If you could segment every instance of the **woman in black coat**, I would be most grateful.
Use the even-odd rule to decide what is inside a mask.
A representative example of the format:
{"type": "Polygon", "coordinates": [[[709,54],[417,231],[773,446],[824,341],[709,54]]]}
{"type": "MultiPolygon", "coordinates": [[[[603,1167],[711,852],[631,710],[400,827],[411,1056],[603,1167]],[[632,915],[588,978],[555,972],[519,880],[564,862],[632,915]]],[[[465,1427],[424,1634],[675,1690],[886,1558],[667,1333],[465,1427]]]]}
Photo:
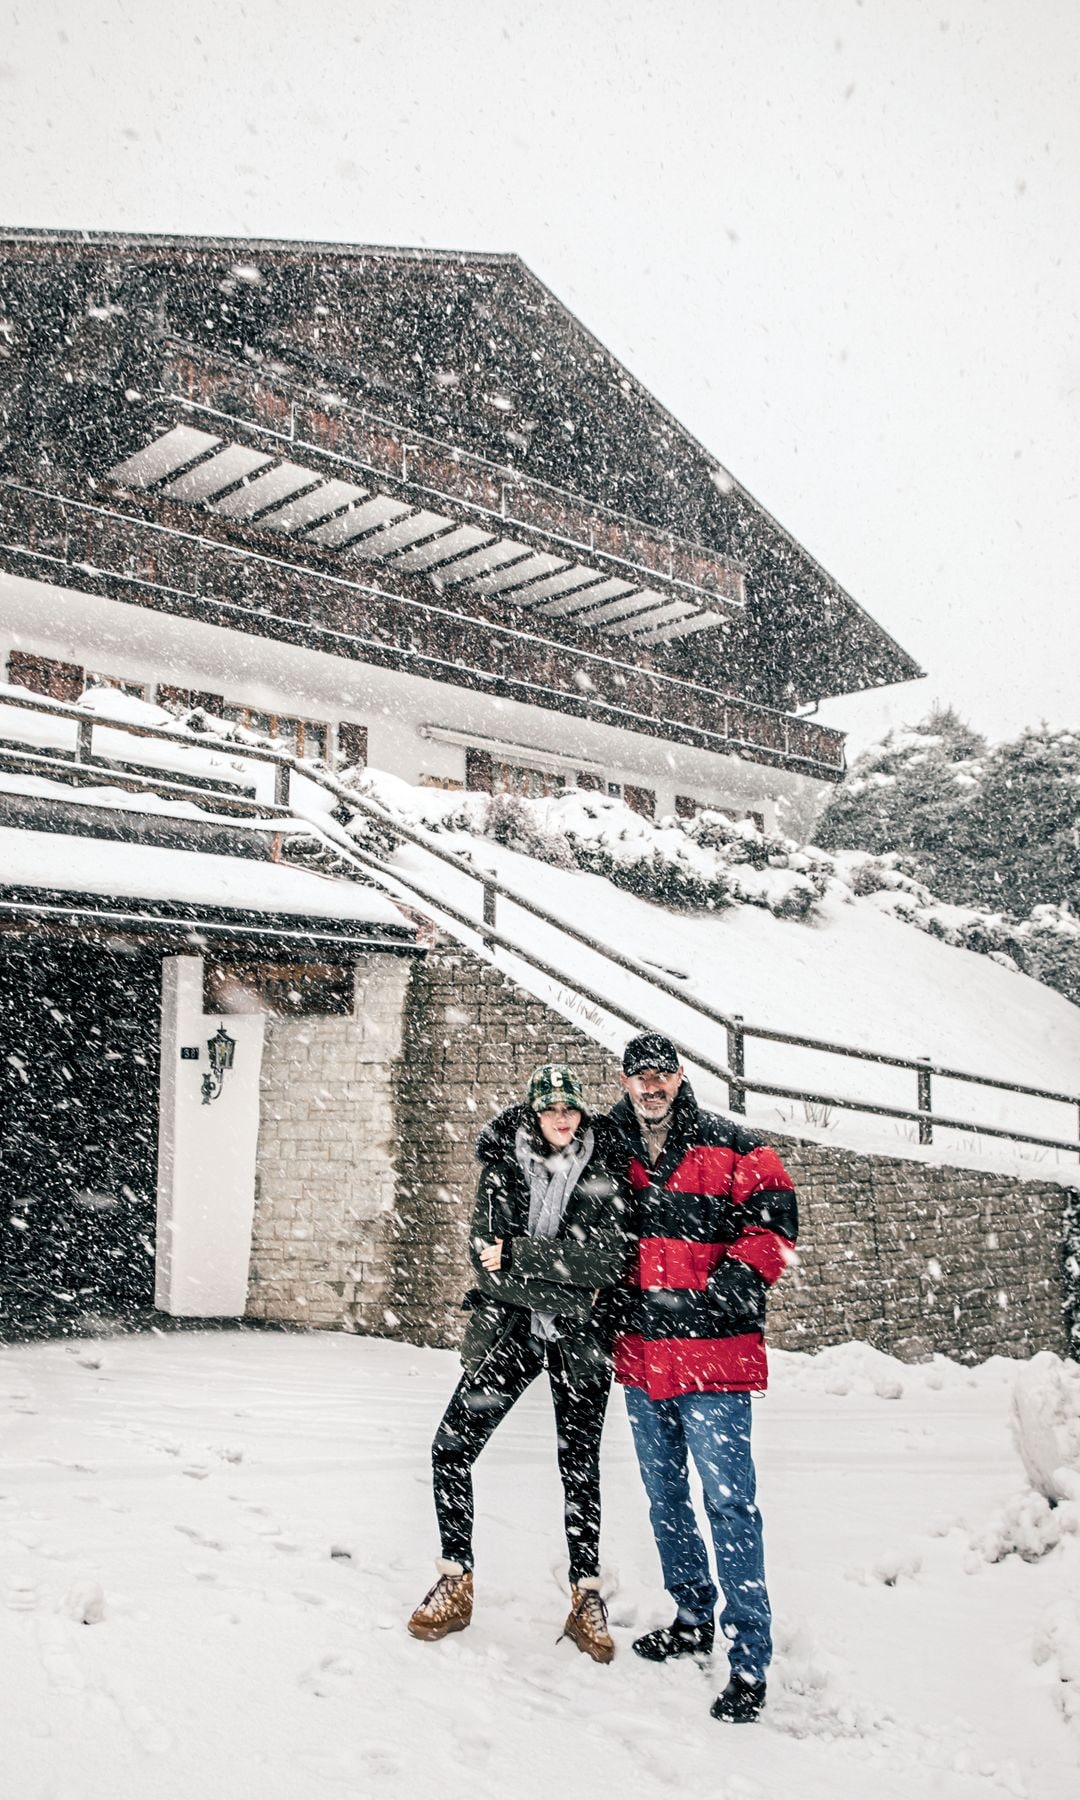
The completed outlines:
{"type": "Polygon", "coordinates": [[[473,1463],[495,1429],[527,1387],[546,1367],[554,1402],[560,1472],[564,1488],[571,1605],[564,1633],[595,1661],[610,1662],[614,1649],[599,1588],[599,1447],[610,1386],[616,1288],[622,1288],[632,1245],[628,1221],[629,1191],[617,1142],[604,1121],[589,1119],[580,1082],[568,1067],[549,1063],[533,1073],[524,1104],[509,1108],[484,1129],[476,1149],[482,1165],[470,1235],[470,1255],[477,1281],[464,1300],[469,1316],[462,1347],[464,1372],[432,1443],[434,1494],[442,1547],[438,1580],[408,1622],[412,1636],[433,1641],[471,1622],[473,1598],[473,1463]]]}

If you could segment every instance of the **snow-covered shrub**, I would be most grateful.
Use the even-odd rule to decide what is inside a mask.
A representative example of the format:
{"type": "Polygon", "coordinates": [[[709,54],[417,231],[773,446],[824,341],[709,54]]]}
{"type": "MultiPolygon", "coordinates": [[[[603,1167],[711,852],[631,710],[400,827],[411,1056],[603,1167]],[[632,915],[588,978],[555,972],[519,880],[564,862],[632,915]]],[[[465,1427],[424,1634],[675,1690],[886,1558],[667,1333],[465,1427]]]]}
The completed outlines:
{"type": "Polygon", "coordinates": [[[767,902],[775,917],[786,919],[805,919],[811,914],[820,896],[814,885],[804,877],[795,875],[785,884],[775,886],[767,902]]]}
{"type": "Polygon", "coordinates": [[[481,817],[483,835],[502,845],[550,865],[563,868],[575,867],[575,856],[571,845],[563,833],[545,828],[527,802],[519,796],[501,793],[488,796],[481,817]]]}
{"type": "Polygon", "coordinates": [[[642,897],[674,907],[720,908],[728,903],[728,885],[723,866],[714,855],[698,849],[672,820],[656,823],[640,815],[618,798],[572,789],[543,800],[523,800],[515,803],[533,817],[538,833],[555,838],[568,849],[573,866],[601,876],[642,897]]]}
{"type": "Polygon", "coordinates": [[[1031,1486],[1017,1495],[975,1540],[975,1548],[982,1558],[994,1563],[1013,1553],[1028,1561],[1037,1561],[1062,1542],[1080,1533],[1080,1366],[1048,1351],[1038,1353],[1019,1371],[1012,1390],[1011,1425],[1013,1440],[1031,1486]]]}
{"type": "Polygon", "coordinates": [[[1035,1355],[1017,1377],[1013,1388],[1011,1425],[1014,1442],[1032,1485],[1052,1503],[1080,1500],[1080,1364],[1068,1362],[1048,1350],[1035,1355]]]}
{"type": "Polygon", "coordinates": [[[845,877],[854,894],[861,898],[880,892],[902,892],[912,895],[921,904],[932,904],[933,897],[928,889],[915,878],[910,859],[893,852],[876,856],[855,854],[833,861],[844,868],[845,877]]]}

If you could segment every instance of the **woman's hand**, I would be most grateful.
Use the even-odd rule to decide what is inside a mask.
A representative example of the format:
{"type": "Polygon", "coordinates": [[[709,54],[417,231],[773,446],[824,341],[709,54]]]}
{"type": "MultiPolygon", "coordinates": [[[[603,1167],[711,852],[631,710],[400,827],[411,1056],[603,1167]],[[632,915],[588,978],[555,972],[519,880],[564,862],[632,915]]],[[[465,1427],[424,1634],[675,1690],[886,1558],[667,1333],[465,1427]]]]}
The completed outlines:
{"type": "Polygon", "coordinates": [[[484,1270],[491,1273],[498,1272],[502,1264],[503,1239],[497,1239],[492,1244],[485,1246],[479,1250],[479,1259],[484,1270]]]}

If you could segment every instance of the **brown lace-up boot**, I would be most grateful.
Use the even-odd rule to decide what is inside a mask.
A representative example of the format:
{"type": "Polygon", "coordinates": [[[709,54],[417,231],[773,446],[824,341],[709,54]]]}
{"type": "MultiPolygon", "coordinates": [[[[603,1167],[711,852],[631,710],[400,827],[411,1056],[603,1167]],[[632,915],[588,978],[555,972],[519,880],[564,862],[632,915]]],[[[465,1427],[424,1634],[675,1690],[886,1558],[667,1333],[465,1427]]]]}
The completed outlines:
{"type": "Polygon", "coordinates": [[[586,1578],[571,1587],[571,1609],[562,1635],[571,1639],[580,1651],[599,1663],[609,1663],[615,1654],[615,1645],[608,1629],[606,1604],[599,1593],[599,1578],[586,1578]]]}
{"type": "Polygon", "coordinates": [[[427,1641],[435,1641],[453,1632],[464,1630],[471,1623],[474,1594],[474,1580],[472,1571],[465,1571],[459,1563],[436,1559],[439,1577],[408,1621],[408,1631],[416,1638],[427,1641]]]}

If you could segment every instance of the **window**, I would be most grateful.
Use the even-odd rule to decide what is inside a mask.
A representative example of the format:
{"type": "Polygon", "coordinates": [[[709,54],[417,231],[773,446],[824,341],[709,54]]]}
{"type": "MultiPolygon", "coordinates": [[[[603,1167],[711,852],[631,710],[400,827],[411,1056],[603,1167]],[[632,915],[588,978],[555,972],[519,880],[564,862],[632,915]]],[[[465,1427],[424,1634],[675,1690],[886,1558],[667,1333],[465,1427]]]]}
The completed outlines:
{"type": "Polygon", "coordinates": [[[623,797],[627,805],[639,815],[652,819],[655,814],[655,793],[651,790],[629,784],[624,784],[623,791],[623,797]]]}
{"type": "Polygon", "coordinates": [[[351,1016],[354,1003],[354,970],[350,965],[251,963],[219,963],[206,960],[203,973],[204,1011],[209,1014],[269,1013],[287,1017],[312,1016],[351,1016]]]}
{"type": "Polygon", "coordinates": [[[347,766],[366,767],[368,759],[368,727],[357,723],[342,721],[337,726],[337,743],[338,761],[347,766]]]}
{"type": "Polygon", "coordinates": [[[566,780],[563,775],[511,763],[495,761],[492,768],[493,791],[517,795],[528,798],[540,798],[563,792],[566,780]]]}
{"type": "Polygon", "coordinates": [[[197,710],[221,717],[223,710],[223,696],[212,692],[185,688],[159,683],[155,691],[156,702],[162,707],[178,715],[197,710]]]}
{"type": "Polygon", "coordinates": [[[147,700],[149,695],[149,683],[111,676],[97,671],[88,671],[86,675],[86,689],[113,689],[140,700],[147,700]]]}
{"type": "Polygon", "coordinates": [[[473,791],[513,794],[528,798],[545,797],[563,792],[566,784],[564,774],[494,758],[490,752],[466,748],[466,787],[473,791]]]}
{"type": "Polygon", "coordinates": [[[84,687],[84,672],[83,667],[54,659],[14,650],[9,654],[8,675],[11,685],[23,687],[42,696],[68,702],[80,700],[84,687]]]}
{"type": "Polygon", "coordinates": [[[466,788],[471,791],[480,791],[489,793],[493,792],[493,761],[489,752],[471,748],[466,748],[466,788]]]}
{"type": "Polygon", "coordinates": [[[227,705],[222,708],[221,717],[240,724],[255,733],[277,739],[302,759],[327,759],[328,747],[328,731],[325,723],[267,712],[239,705],[227,705]]]}

